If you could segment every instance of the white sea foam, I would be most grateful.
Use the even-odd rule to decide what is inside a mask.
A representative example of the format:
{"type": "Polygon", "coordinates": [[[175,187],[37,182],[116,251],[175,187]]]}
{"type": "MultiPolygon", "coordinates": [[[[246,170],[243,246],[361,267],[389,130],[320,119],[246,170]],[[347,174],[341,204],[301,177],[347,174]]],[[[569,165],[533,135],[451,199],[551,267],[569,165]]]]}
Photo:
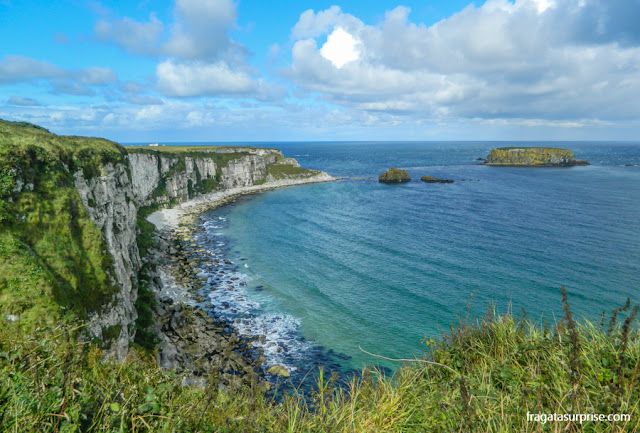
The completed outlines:
{"type": "MultiPolygon", "coordinates": [[[[312,347],[311,343],[301,340],[298,336],[300,321],[291,315],[267,312],[249,288],[253,278],[247,274],[238,270],[237,265],[228,260],[222,246],[226,244],[216,235],[216,230],[225,228],[218,223],[225,217],[218,217],[218,221],[206,220],[202,223],[204,231],[195,236],[209,246],[201,253],[212,262],[208,265],[203,265],[204,270],[198,276],[206,276],[213,290],[207,295],[213,306],[214,314],[230,322],[239,334],[245,337],[254,339],[252,346],[261,349],[266,360],[265,369],[276,364],[284,367],[290,372],[297,370],[296,365],[304,358],[304,353],[312,347]]],[[[250,268],[248,263],[244,263],[242,269],[250,268]]]]}

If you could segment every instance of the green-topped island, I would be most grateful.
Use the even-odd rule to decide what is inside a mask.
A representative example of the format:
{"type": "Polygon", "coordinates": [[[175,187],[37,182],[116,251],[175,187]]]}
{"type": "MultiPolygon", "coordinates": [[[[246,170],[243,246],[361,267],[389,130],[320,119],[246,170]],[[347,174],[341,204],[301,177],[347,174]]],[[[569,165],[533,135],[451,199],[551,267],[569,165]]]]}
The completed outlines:
{"type": "Polygon", "coordinates": [[[493,149],[484,162],[485,165],[500,166],[544,167],[563,167],[591,165],[585,160],[575,159],[571,150],[558,148],[538,147],[506,147],[493,149]]]}

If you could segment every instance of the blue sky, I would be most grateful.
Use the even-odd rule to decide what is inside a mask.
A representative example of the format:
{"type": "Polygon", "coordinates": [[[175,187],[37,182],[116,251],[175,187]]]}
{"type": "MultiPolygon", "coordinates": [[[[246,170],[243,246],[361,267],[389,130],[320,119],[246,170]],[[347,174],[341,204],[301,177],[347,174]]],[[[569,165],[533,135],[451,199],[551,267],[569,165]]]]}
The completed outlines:
{"type": "Polygon", "coordinates": [[[576,0],[400,1],[303,2],[246,0],[64,1],[0,0],[0,119],[32,121],[60,134],[103,136],[120,142],[157,141],[473,140],[640,140],[640,4],[640,0],[576,0]]]}

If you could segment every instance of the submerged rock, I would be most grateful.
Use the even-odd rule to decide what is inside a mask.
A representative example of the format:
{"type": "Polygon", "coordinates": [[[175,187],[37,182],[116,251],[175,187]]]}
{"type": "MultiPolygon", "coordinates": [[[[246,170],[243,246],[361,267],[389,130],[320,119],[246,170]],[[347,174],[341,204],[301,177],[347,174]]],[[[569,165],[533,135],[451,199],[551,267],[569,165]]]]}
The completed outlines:
{"type": "Polygon", "coordinates": [[[267,373],[273,375],[278,375],[284,377],[288,377],[291,375],[290,374],[286,368],[281,365],[273,365],[267,369],[267,373]]]}
{"type": "Polygon", "coordinates": [[[436,178],[426,175],[421,177],[421,181],[428,183],[452,183],[455,181],[448,179],[442,179],[436,178]]]}
{"type": "Polygon", "coordinates": [[[378,181],[384,183],[401,183],[408,182],[411,180],[407,172],[407,171],[394,168],[390,168],[388,171],[380,175],[379,176],[378,181]]]}

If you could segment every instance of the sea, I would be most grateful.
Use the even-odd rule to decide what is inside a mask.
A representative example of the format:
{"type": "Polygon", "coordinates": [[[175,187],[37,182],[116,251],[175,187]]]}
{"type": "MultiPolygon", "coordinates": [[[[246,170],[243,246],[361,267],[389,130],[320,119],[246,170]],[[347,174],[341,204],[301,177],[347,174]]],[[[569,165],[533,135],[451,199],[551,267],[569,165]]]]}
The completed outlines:
{"type": "Polygon", "coordinates": [[[220,264],[203,270],[210,283],[206,293],[214,314],[227,318],[242,335],[259,337],[255,344],[263,348],[268,367],[277,364],[288,368],[292,381],[301,380],[321,366],[334,371],[355,371],[373,365],[392,371],[402,364],[370,355],[396,359],[420,357],[428,350],[428,340],[438,340],[459,322],[479,320],[489,309],[552,325],[563,316],[560,288],[565,286],[573,315],[597,324],[603,311],[607,313],[627,302],[640,303],[640,143],[594,142],[333,142],[275,143],[249,143],[253,146],[276,147],[306,168],[321,170],[341,179],[335,182],[288,187],[239,198],[235,203],[204,213],[197,222],[197,240],[207,247],[208,258],[220,264]],[[563,168],[490,167],[479,164],[494,147],[535,146],[570,148],[577,159],[587,159],[592,165],[563,168]],[[407,170],[413,181],[394,185],[378,183],[377,176],[392,167],[407,170]],[[447,184],[428,184],[418,180],[424,175],[454,180],[447,184]]]}

